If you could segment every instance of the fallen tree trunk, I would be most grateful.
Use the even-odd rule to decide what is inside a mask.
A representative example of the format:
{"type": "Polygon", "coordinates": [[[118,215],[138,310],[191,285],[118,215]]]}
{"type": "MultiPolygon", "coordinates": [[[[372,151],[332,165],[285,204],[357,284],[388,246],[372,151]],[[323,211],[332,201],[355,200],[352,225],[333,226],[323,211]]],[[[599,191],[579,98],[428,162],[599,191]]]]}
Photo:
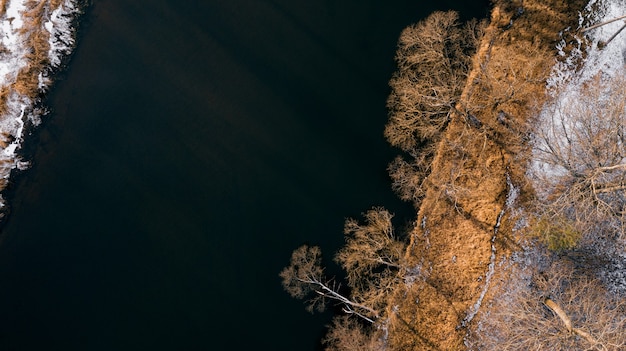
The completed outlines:
{"type": "Polygon", "coordinates": [[[543,302],[563,323],[569,333],[573,333],[579,335],[593,345],[597,345],[598,341],[591,335],[583,330],[578,328],[573,328],[571,320],[563,309],[555,302],[548,298],[543,302]]]}

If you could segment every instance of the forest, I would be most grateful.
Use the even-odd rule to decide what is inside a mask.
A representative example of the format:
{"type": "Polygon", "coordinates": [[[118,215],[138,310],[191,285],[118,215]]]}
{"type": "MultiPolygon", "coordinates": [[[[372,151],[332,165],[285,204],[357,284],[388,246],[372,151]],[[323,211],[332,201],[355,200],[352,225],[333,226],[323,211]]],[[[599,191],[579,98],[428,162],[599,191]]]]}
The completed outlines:
{"type": "Polygon", "coordinates": [[[608,55],[609,41],[581,30],[597,22],[600,14],[609,15],[610,1],[495,1],[489,20],[460,22],[457,12],[437,12],[401,31],[395,59],[398,68],[389,81],[388,121],[383,134],[399,154],[388,166],[392,188],[400,198],[413,204],[416,215],[408,231],[394,228],[393,214],[381,206],[364,211],[363,218],[345,220],[345,245],[333,257],[346,273],[342,278],[326,276],[319,247],[304,245],[294,251],[289,265],[280,273],[284,289],[295,298],[303,299],[310,312],[340,305],[342,311],[334,319],[324,339],[326,350],[626,350],[626,139],[626,73],[623,61],[613,68],[593,63],[599,55],[608,55]]]}

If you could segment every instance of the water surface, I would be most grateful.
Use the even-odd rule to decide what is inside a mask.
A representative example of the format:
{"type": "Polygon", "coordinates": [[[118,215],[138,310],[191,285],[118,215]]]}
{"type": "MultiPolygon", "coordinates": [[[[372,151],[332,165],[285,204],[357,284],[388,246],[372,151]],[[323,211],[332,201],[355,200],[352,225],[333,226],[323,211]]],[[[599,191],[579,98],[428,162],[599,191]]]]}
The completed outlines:
{"type": "MultiPolygon", "coordinates": [[[[398,151],[389,148],[382,136],[386,115],[387,82],[392,73],[395,42],[401,29],[436,9],[416,1],[254,1],[94,0],[83,20],[77,48],[68,68],[47,99],[52,112],[27,141],[27,155],[33,162],[32,168],[16,178],[8,198],[12,209],[3,229],[0,251],[0,350],[315,350],[331,315],[308,315],[299,301],[292,300],[281,290],[278,272],[288,263],[290,251],[304,243],[321,245],[329,258],[341,244],[344,217],[357,216],[372,206],[383,205],[400,216],[399,225],[410,218],[412,209],[393,195],[385,169],[398,151]]],[[[461,10],[468,17],[485,15],[487,2],[461,10]]],[[[437,9],[462,8],[459,4],[442,1],[437,9]]]]}

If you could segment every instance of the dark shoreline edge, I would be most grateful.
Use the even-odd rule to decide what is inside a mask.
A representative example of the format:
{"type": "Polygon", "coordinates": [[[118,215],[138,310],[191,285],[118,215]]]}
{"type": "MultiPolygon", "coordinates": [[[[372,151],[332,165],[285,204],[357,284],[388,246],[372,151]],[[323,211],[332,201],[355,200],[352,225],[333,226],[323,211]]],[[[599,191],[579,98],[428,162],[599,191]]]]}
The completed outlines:
{"type": "Polygon", "coordinates": [[[74,0],[77,10],[71,21],[72,37],[74,41],[69,54],[63,55],[60,59],[60,64],[56,66],[49,65],[41,72],[50,80],[50,84],[44,89],[40,89],[35,100],[25,114],[30,115],[35,114],[42,118],[40,123],[36,125],[29,118],[25,118],[22,146],[16,150],[16,156],[29,164],[25,169],[12,168],[7,185],[0,193],[4,200],[4,207],[0,208],[0,245],[6,239],[3,230],[11,218],[12,206],[18,194],[19,185],[32,167],[32,162],[35,158],[39,150],[40,132],[54,115],[55,111],[49,103],[54,95],[57,84],[65,79],[75,52],[84,33],[90,24],[89,15],[93,7],[93,0],[74,0]]]}

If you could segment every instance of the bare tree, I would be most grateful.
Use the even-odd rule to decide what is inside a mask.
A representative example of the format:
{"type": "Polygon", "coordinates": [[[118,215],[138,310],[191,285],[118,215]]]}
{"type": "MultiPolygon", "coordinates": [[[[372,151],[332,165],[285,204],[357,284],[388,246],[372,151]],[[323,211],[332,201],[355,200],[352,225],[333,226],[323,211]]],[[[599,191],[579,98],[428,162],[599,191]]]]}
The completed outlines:
{"type": "Polygon", "coordinates": [[[388,100],[390,115],[385,134],[391,144],[409,152],[413,151],[425,140],[437,139],[449,119],[450,110],[454,108],[463,88],[470,65],[471,52],[466,49],[476,45],[472,42],[468,44],[466,39],[475,37],[475,30],[462,30],[459,25],[457,12],[435,12],[424,20],[403,30],[399,38],[396,59],[398,69],[390,81],[392,91],[388,100]]]}
{"type": "Polygon", "coordinates": [[[366,279],[377,273],[380,267],[398,270],[402,267],[402,261],[405,248],[404,244],[396,238],[391,220],[394,216],[383,208],[374,208],[364,213],[366,223],[362,224],[351,218],[346,220],[344,230],[346,237],[346,245],[336,254],[336,261],[341,264],[348,274],[348,280],[352,286],[357,285],[361,280],[366,279]]]}
{"type": "Polygon", "coordinates": [[[282,270],[280,275],[284,289],[293,297],[298,298],[308,298],[308,310],[312,311],[316,309],[321,311],[325,309],[327,300],[332,300],[343,305],[343,311],[348,314],[354,314],[371,323],[372,323],[379,317],[380,313],[368,305],[366,301],[361,301],[347,297],[339,292],[340,288],[339,284],[332,279],[327,278],[321,265],[321,250],[317,246],[311,247],[304,245],[292,252],[291,264],[282,270]]]}
{"type": "Polygon", "coordinates": [[[396,237],[391,220],[393,215],[383,208],[373,208],[364,214],[365,219],[363,223],[351,218],[346,220],[344,228],[346,244],[336,255],[335,260],[343,267],[347,274],[348,285],[352,290],[352,296],[358,296],[361,301],[367,301],[368,305],[378,311],[383,311],[387,306],[389,295],[402,280],[405,270],[404,256],[406,245],[396,237]]]}
{"type": "Polygon", "coordinates": [[[391,220],[393,215],[383,208],[374,208],[364,213],[365,219],[363,224],[353,219],[347,219],[345,224],[346,244],[336,255],[336,260],[345,270],[349,295],[342,293],[340,285],[332,278],[327,278],[321,265],[321,253],[318,247],[303,246],[293,252],[290,265],[280,273],[285,290],[297,298],[308,298],[308,308],[311,312],[314,308],[323,309],[326,302],[330,300],[341,304],[346,314],[355,315],[366,321],[373,323],[380,319],[386,310],[388,295],[398,283],[402,282],[402,275],[405,269],[403,259],[406,245],[396,238],[391,220]]]}
{"type": "Polygon", "coordinates": [[[393,187],[400,195],[402,199],[416,201],[423,195],[420,190],[422,181],[428,174],[435,146],[448,122],[460,96],[470,67],[471,56],[482,34],[483,24],[473,20],[463,27],[458,24],[458,16],[457,12],[436,12],[417,24],[407,27],[400,35],[396,56],[397,70],[390,81],[391,92],[387,102],[389,113],[389,120],[385,130],[385,136],[391,144],[402,149],[411,156],[411,160],[396,159],[389,168],[393,182],[393,187]]]}
{"type": "Polygon", "coordinates": [[[404,201],[410,201],[415,204],[419,203],[420,199],[425,195],[424,188],[424,182],[430,171],[431,164],[429,159],[433,156],[425,152],[415,154],[411,161],[406,161],[403,157],[398,156],[389,164],[388,169],[392,182],[392,188],[397,195],[404,201]]]}

